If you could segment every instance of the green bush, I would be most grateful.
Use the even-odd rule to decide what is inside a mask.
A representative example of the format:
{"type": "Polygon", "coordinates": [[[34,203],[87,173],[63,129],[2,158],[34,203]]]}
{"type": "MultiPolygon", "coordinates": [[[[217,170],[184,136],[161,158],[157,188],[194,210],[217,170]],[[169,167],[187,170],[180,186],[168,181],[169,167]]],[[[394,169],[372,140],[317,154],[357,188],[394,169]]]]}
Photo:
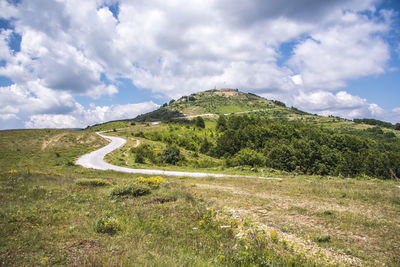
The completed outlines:
{"type": "Polygon", "coordinates": [[[182,157],[179,148],[175,146],[170,146],[163,150],[161,157],[162,155],[162,161],[165,163],[176,165],[177,162],[182,159],[182,157]]]}
{"type": "Polygon", "coordinates": [[[83,178],[85,179],[79,179],[75,180],[75,182],[77,185],[84,186],[109,186],[112,184],[108,181],[103,179],[87,179],[83,178]]]}
{"type": "Polygon", "coordinates": [[[110,193],[110,196],[114,198],[116,197],[120,197],[129,196],[137,197],[149,194],[151,193],[151,189],[149,186],[141,184],[127,184],[129,185],[122,186],[118,186],[113,188],[110,193]]]}
{"type": "Polygon", "coordinates": [[[205,128],[205,123],[203,118],[199,116],[195,118],[194,121],[196,126],[200,128],[205,128]]]}
{"type": "Polygon", "coordinates": [[[109,216],[104,216],[106,217],[99,218],[96,222],[94,226],[94,230],[98,233],[104,233],[111,234],[111,235],[116,233],[117,231],[121,230],[120,223],[116,218],[109,216]]]}
{"type": "Polygon", "coordinates": [[[233,166],[245,165],[252,166],[260,166],[264,165],[264,158],[263,154],[260,153],[255,151],[248,148],[243,148],[245,149],[242,149],[237,153],[235,155],[229,162],[230,165],[233,166]]]}
{"type": "Polygon", "coordinates": [[[318,236],[314,239],[318,242],[321,243],[326,243],[331,241],[331,236],[329,235],[320,235],[321,236],[318,236]]]}
{"type": "Polygon", "coordinates": [[[145,163],[146,159],[147,159],[151,162],[155,162],[156,158],[154,151],[154,148],[148,144],[142,144],[137,147],[133,148],[130,149],[131,153],[136,153],[135,158],[135,162],[138,163],[145,163]]]}

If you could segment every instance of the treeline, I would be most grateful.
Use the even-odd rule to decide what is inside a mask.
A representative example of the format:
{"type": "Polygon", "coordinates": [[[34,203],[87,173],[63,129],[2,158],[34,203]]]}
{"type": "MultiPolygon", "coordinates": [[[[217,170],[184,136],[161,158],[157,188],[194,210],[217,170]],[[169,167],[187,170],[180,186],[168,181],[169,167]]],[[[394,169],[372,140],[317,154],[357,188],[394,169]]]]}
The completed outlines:
{"type": "Polygon", "coordinates": [[[244,165],[265,166],[288,171],[295,171],[310,174],[345,176],[358,176],[365,175],[389,180],[392,176],[391,171],[400,177],[400,142],[398,137],[392,135],[390,143],[352,134],[341,134],[310,124],[298,121],[283,121],[244,115],[242,116],[220,117],[217,124],[217,129],[220,133],[215,146],[209,152],[217,157],[224,157],[230,166],[244,165]]]}
{"type": "Polygon", "coordinates": [[[356,123],[361,123],[370,125],[374,125],[391,129],[400,130],[400,123],[396,123],[394,126],[392,123],[369,118],[359,119],[356,118],[352,120],[356,123]]]}

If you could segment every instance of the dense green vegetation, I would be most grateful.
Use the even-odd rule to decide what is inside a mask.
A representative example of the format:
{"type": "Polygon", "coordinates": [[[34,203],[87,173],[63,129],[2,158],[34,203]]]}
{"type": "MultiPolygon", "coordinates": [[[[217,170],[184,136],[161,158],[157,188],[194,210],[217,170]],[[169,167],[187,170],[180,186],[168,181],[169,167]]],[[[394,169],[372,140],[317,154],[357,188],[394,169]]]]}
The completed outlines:
{"type": "MultiPolygon", "coordinates": [[[[400,138],[391,131],[384,131],[377,126],[360,130],[354,129],[341,131],[322,127],[313,123],[301,121],[273,120],[256,115],[239,115],[225,116],[221,115],[213,125],[205,128],[199,127],[197,119],[190,121],[169,122],[165,128],[134,134],[150,140],[164,143],[168,146],[174,145],[183,149],[210,156],[217,159],[224,159],[225,166],[230,167],[247,165],[254,167],[267,167],[297,173],[326,175],[350,177],[365,176],[389,179],[400,176],[400,138]]],[[[162,154],[156,154],[148,143],[132,149],[138,163],[144,163],[146,159],[155,164],[165,163],[174,164],[182,160],[184,165],[185,158],[181,158],[171,161],[160,158],[162,154]]]]}
{"type": "MultiPolygon", "coordinates": [[[[216,140],[216,147],[210,153],[227,159],[229,165],[250,165],[267,166],[288,171],[297,171],[312,174],[343,176],[357,176],[364,175],[386,179],[391,178],[391,170],[400,177],[400,140],[393,133],[385,134],[380,130],[381,137],[375,138],[363,136],[363,131],[359,134],[340,134],[311,124],[298,121],[278,121],[252,116],[230,116],[226,123],[226,128],[216,140]]],[[[380,129],[373,128],[364,131],[374,133],[380,129]]]]}
{"type": "Polygon", "coordinates": [[[356,118],[352,120],[356,123],[362,123],[370,125],[376,125],[382,127],[388,128],[391,129],[400,130],[400,123],[396,123],[394,126],[392,123],[379,120],[370,118],[358,119],[356,118]]]}

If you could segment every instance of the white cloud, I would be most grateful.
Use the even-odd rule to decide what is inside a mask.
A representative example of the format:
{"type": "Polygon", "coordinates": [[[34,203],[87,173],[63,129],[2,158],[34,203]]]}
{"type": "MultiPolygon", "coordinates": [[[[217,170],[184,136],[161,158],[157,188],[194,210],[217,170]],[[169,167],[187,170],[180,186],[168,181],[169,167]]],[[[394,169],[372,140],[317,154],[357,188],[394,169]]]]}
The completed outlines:
{"type": "Polygon", "coordinates": [[[368,109],[368,104],[366,99],[363,99],[357,96],[354,96],[344,91],[341,91],[335,94],[330,92],[322,91],[317,91],[309,94],[301,92],[299,95],[293,97],[292,102],[293,105],[302,109],[307,110],[313,113],[317,113],[324,116],[331,115],[340,116],[348,118],[352,118],[361,116],[365,114],[368,109]]]}
{"type": "Polygon", "coordinates": [[[0,18],[9,19],[13,17],[18,13],[17,8],[13,5],[8,3],[8,1],[0,1],[0,18]]]}
{"type": "Polygon", "coordinates": [[[25,123],[25,127],[28,128],[75,128],[76,126],[81,124],[76,118],[70,115],[56,114],[41,114],[39,115],[34,115],[30,117],[30,120],[25,123]]]}
{"type": "Polygon", "coordinates": [[[152,102],[142,102],[144,103],[122,105],[106,106],[98,106],[92,105],[89,109],[85,109],[81,106],[75,111],[70,114],[41,114],[30,116],[28,121],[23,125],[27,128],[81,128],[98,123],[116,120],[133,118],[139,115],[153,110],[159,107],[158,105],[152,102]]]}
{"type": "Polygon", "coordinates": [[[174,98],[194,92],[217,87],[231,87],[266,95],[282,96],[289,101],[320,112],[333,112],[349,115],[345,110],[351,109],[378,116],[385,113],[361,99],[344,92],[333,94],[328,90],[343,90],[348,81],[369,75],[377,75],[386,71],[390,55],[388,45],[383,37],[390,29],[390,22],[394,14],[390,11],[375,12],[376,0],[335,0],[322,2],[317,0],[279,1],[252,0],[239,2],[210,0],[174,1],[149,0],[145,1],[120,0],[118,18],[114,17],[106,4],[116,4],[117,0],[58,0],[23,1],[15,6],[0,0],[0,17],[12,20],[13,29],[0,31],[0,59],[6,60],[7,64],[0,68],[0,75],[10,78],[16,85],[1,88],[0,104],[7,103],[6,97],[18,111],[0,112],[1,118],[12,118],[31,127],[40,127],[54,116],[54,128],[64,122],[73,125],[90,122],[94,123],[112,118],[110,109],[120,117],[133,114],[123,111],[123,106],[96,107],[85,110],[76,101],[76,96],[88,96],[94,98],[119,94],[118,78],[130,79],[135,86],[174,98]],[[21,51],[12,54],[8,46],[8,39],[12,31],[22,36],[21,51]],[[288,62],[278,63],[283,54],[280,50],[281,43],[296,43],[288,62]],[[293,96],[298,96],[298,100],[291,100],[293,96]]]}
{"type": "Polygon", "coordinates": [[[4,31],[0,31],[0,60],[10,60],[11,56],[11,52],[8,46],[8,42],[11,34],[13,32],[10,30],[2,30],[4,31]]]}
{"type": "Polygon", "coordinates": [[[297,85],[302,85],[303,83],[302,76],[299,74],[292,76],[291,78],[294,84],[297,85]]]}
{"type": "Polygon", "coordinates": [[[375,103],[369,103],[366,99],[352,95],[344,91],[340,91],[335,94],[331,92],[321,91],[307,93],[301,92],[291,97],[288,104],[292,105],[304,110],[324,116],[332,115],[350,119],[357,118],[375,118],[395,123],[400,121],[400,108],[396,108],[391,110],[385,110],[375,103]]]}
{"type": "Polygon", "coordinates": [[[376,104],[371,104],[368,106],[368,110],[372,113],[370,114],[374,117],[381,117],[385,113],[384,109],[383,109],[376,104]]]}
{"type": "Polygon", "coordinates": [[[304,82],[304,86],[307,90],[318,89],[337,89],[346,86],[346,81],[373,74],[382,74],[385,70],[386,64],[390,56],[389,47],[378,34],[383,33],[388,30],[388,25],[381,23],[377,23],[364,16],[351,13],[345,13],[337,24],[327,29],[319,29],[312,33],[310,37],[296,46],[294,50],[294,54],[289,63],[293,68],[299,71],[304,82]]]}

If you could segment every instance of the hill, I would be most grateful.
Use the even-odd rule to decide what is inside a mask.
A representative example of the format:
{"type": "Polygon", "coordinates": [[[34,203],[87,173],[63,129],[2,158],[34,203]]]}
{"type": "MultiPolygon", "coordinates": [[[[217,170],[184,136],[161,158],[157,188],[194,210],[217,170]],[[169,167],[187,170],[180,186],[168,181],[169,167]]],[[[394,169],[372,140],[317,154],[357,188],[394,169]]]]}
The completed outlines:
{"type": "Polygon", "coordinates": [[[152,121],[185,118],[191,118],[197,116],[215,116],[218,114],[235,114],[257,112],[268,112],[274,116],[286,114],[286,115],[301,114],[306,115],[307,113],[291,108],[287,108],[285,104],[279,101],[274,101],[266,99],[251,93],[243,93],[236,89],[231,89],[225,88],[218,90],[210,90],[182,97],[177,100],[172,100],[158,109],[152,112],[138,116],[135,120],[138,121],[152,121]]]}

